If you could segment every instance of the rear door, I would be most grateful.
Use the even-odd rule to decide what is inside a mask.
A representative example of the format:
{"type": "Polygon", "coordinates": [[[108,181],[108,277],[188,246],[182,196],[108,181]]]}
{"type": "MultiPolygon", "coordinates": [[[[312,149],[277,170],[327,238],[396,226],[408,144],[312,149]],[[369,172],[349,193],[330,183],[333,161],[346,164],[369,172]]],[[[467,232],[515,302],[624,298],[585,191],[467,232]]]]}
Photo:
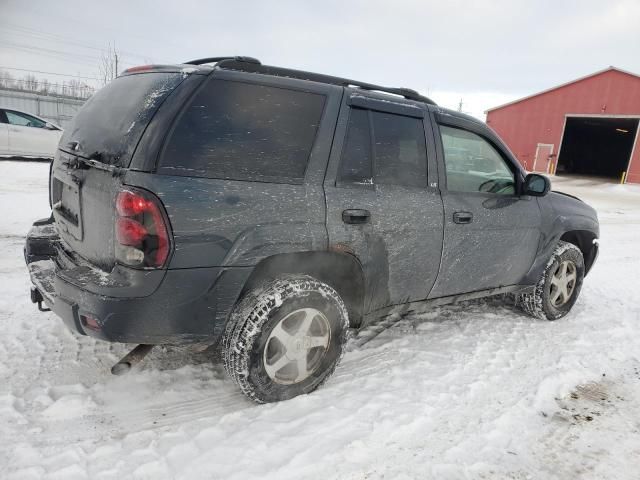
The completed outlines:
{"type": "Polygon", "coordinates": [[[541,217],[537,201],[532,197],[519,195],[518,191],[522,180],[522,173],[494,135],[487,129],[476,122],[438,113],[434,117],[437,123],[436,140],[441,165],[445,166],[440,184],[446,185],[442,192],[445,213],[443,254],[440,272],[430,297],[434,298],[498,287],[518,284],[532,265],[539,244],[541,217]]]}
{"type": "Polygon", "coordinates": [[[435,170],[435,152],[429,123],[424,121],[425,109],[421,106],[368,97],[347,88],[340,114],[324,187],[327,201],[327,224],[330,248],[353,254],[361,263],[364,271],[366,288],[365,313],[387,306],[426,298],[436,278],[441,256],[443,224],[443,208],[437,184],[437,174],[435,170]]]}

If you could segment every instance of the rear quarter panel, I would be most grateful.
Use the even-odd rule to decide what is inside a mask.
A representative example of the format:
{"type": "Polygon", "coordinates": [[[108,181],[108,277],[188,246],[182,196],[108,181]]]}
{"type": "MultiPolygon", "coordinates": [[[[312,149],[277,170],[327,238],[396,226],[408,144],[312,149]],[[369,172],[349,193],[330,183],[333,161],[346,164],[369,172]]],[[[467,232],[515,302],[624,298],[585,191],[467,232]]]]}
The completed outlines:
{"type": "Polygon", "coordinates": [[[165,206],[172,227],[175,245],[169,268],[185,268],[227,266],[252,266],[267,256],[284,252],[326,249],[327,243],[324,195],[321,185],[297,185],[250,182],[151,174],[139,172],[128,172],[125,183],[142,187],[155,193],[165,206]]]}

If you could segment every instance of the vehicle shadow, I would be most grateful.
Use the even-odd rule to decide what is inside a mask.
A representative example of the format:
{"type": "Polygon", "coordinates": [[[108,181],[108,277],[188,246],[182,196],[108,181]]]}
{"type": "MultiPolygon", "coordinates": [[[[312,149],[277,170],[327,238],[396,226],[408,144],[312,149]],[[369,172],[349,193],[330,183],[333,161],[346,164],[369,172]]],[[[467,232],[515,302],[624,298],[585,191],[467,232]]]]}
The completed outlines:
{"type": "MultiPolygon", "coordinates": [[[[182,347],[163,346],[154,348],[141,364],[126,375],[118,377],[103,378],[102,387],[98,388],[96,402],[104,406],[104,412],[112,417],[111,424],[129,432],[181,425],[198,419],[220,417],[236,412],[259,407],[244,396],[238,387],[225,373],[220,345],[216,345],[199,352],[182,347]]],[[[427,314],[406,316],[389,323],[381,330],[379,324],[368,327],[351,338],[343,367],[337,370],[336,384],[345,389],[344,381],[356,373],[360,376],[377,375],[376,360],[380,353],[376,348],[396,339],[413,335],[430,335],[429,329],[424,329],[425,323],[437,324],[441,332],[450,329],[446,336],[452,340],[465,334],[461,329],[479,315],[491,312],[506,320],[525,315],[515,306],[512,298],[495,297],[486,299],[473,300],[436,308],[427,314]]]]}

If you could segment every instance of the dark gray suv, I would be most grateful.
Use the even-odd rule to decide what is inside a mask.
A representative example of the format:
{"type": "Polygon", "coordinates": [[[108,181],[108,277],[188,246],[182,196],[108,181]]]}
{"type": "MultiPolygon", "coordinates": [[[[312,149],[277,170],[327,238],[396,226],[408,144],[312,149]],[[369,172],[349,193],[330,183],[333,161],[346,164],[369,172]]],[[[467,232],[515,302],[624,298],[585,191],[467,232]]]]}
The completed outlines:
{"type": "Polygon", "coordinates": [[[221,57],[168,66],[147,66],[130,69],[89,99],[63,135],[50,173],[51,218],[36,222],[26,240],[25,255],[33,284],[31,298],[42,310],[51,309],[74,331],[106,341],[141,344],[116,366],[126,370],[156,344],[220,345],[227,370],[248,396],[259,402],[281,400],[314,390],[330,376],[342,355],[349,329],[359,329],[380,318],[425,310],[432,306],[503,293],[514,293],[525,312],[550,321],[564,316],[577,300],[583,279],[597,258],[599,229],[596,211],[572,196],[550,192],[548,178],[526,173],[495,133],[477,119],[440,108],[413,90],[384,87],[346,79],[264,65],[250,57],[221,57]]]}

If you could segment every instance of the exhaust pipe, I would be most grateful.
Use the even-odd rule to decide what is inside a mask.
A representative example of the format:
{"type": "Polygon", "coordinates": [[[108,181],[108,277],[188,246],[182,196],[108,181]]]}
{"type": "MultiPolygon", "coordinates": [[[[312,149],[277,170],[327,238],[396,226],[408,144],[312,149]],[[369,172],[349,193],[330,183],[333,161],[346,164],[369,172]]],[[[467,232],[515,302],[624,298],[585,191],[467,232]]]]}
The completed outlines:
{"type": "Polygon", "coordinates": [[[114,375],[123,375],[130,371],[132,367],[138,364],[152,349],[155,345],[141,344],[132,350],[115,364],[111,369],[111,373],[114,375]]]}

